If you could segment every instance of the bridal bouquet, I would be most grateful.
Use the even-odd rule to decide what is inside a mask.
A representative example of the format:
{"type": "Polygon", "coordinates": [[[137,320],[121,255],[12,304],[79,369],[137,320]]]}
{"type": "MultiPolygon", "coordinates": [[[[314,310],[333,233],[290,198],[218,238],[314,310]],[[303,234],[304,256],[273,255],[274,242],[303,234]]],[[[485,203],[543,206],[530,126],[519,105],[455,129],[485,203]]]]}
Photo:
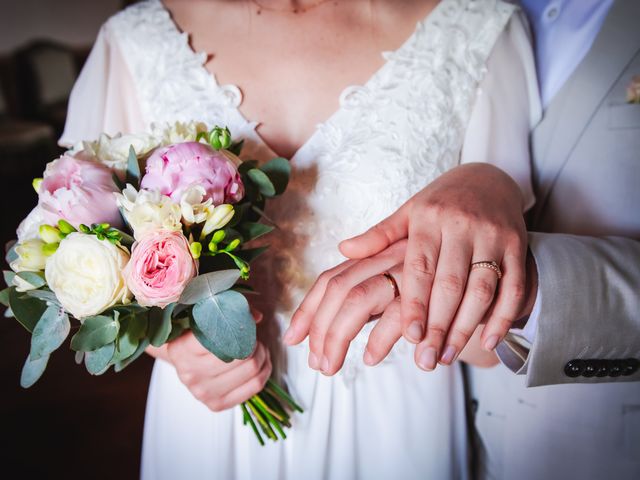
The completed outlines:
{"type": "MultiPolygon", "coordinates": [[[[274,227],[262,221],[265,202],[285,191],[291,169],[287,160],[277,157],[263,165],[238,159],[243,142],[233,143],[228,129],[216,127],[209,131],[203,123],[179,123],[165,128],[154,127],[151,134],[104,136],[94,142],[83,142],[47,165],[43,178],[32,183],[39,197],[38,204],[18,228],[17,241],[8,245],[6,258],[11,270],[3,273],[8,287],[0,293],[0,300],[7,308],[7,312],[31,333],[31,350],[22,370],[21,385],[26,388],[34,384],[44,372],[50,355],[63,344],[73,329],[70,346],[76,353],[76,363],[83,363],[91,374],[99,375],[113,367],[117,373],[137,359],[149,345],[160,346],[190,329],[203,346],[223,361],[246,358],[255,350],[256,326],[243,292],[251,289],[236,282],[249,277],[251,261],[267,248],[247,248],[246,243],[271,231],[274,227]],[[139,164],[146,164],[143,176],[139,164]]],[[[290,426],[290,411],[301,410],[291,397],[271,380],[262,392],[241,405],[245,422],[251,426],[261,444],[265,444],[259,429],[270,439],[286,438],[283,428],[290,426]]]]}

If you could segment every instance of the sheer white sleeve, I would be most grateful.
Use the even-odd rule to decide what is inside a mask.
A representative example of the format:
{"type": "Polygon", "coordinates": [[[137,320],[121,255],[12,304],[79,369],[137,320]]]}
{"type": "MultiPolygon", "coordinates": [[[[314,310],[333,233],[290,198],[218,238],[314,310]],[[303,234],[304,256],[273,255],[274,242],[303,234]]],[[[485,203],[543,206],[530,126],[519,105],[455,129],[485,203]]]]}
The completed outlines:
{"type": "Polygon", "coordinates": [[[461,162],[485,162],[493,164],[504,170],[520,185],[525,201],[525,210],[531,208],[535,201],[531,179],[529,136],[532,127],[539,121],[541,111],[534,59],[528,29],[522,15],[514,14],[496,43],[487,62],[487,71],[480,85],[465,137],[461,162]]]}
{"type": "Polygon", "coordinates": [[[65,128],[59,142],[60,146],[68,147],[82,140],[96,139],[102,132],[112,135],[121,132],[134,132],[146,128],[141,114],[131,74],[117,43],[114,39],[107,23],[102,27],[91,52],[75,84],[70,97],[65,128]]]}

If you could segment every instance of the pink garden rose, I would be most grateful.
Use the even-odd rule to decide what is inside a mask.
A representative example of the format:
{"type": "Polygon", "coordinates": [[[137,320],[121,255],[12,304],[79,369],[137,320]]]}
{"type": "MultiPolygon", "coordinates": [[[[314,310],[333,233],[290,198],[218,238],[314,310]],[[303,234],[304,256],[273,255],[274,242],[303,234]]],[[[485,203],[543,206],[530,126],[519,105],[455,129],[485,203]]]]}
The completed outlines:
{"type": "Polygon", "coordinates": [[[48,164],[44,173],[44,178],[39,188],[39,207],[43,221],[47,224],[55,225],[62,218],[77,228],[79,224],[106,223],[118,228],[123,225],[114,194],[118,189],[114,181],[112,172],[105,166],[93,161],[79,159],[67,154],[48,164]]]}
{"type": "Polygon", "coordinates": [[[163,308],[169,304],[178,300],[186,285],[197,273],[197,267],[190,251],[188,241],[181,232],[160,230],[147,233],[134,245],[130,260],[123,272],[127,286],[134,295],[138,303],[143,306],[157,306],[163,308]]]}
{"type": "Polygon", "coordinates": [[[148,159],[146,165],[146,172],[141,183],[141,188],[149,190],[158,190],[163,194],[171,197],[174,201],[179,202],[184,192],[193,185],[201,185],[206,191],[204,200],[212,199],[214,206],[226,203],[236,203],[241,200],[244,195],[244,188],[239,174],[234,164],[223,154],[214,150],[210,146],[197,142],[185,142],[157,149],[148,159]]]}

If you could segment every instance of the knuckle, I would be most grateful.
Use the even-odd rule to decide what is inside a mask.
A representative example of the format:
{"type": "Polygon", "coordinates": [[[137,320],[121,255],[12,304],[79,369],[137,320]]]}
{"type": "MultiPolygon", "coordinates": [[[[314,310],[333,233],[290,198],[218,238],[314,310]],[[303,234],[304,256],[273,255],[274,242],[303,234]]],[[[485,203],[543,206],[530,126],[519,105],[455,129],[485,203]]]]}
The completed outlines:
{"type": "Polygon", "coordinates": [[[369,297],[370,290],[369,286],[366,285],[366,283],[361,283],[352,288],[347,295],[345,302],[354,305],[358,304],[367,299],[368,295],[369,297]]]}
{"type": "Polygon", "coordinates": [[[342,274],[338,274],[331,277],[328,281],[327,286],[327,290],[331,292],[339,292],[345,289],[346,283],[346,277],[342,274]]]}
{"type": "Polygon", "coordinates": [[[485,305],[489,304],[492,300],[494,296],[495,292],[495,288],[494,284],[487,280],[483,279],[480,279],[475,282],[471,289],[471,293],[476,300],[485,305]]]}
{"type": "Polygon", "coordinates": [[[466,344],[469,340],[473,334],[473,330],[459,327],[456,327],[452,332],[451,336],[457,341],[462,344],[466,344]]]}
{"type": "Polygon", "coordinates": [[[430,260],[429,260],[425,254],[421,254],[411,259],[409,263],[410,268],[416,273],[425,276],[429,277],[433,277],[435,269],[430,260]]]}
{"type": "Polygon", "coordinates": [[[439,342],[441,342],[447,334],[447,330],[441,327],[437,326],[428,326],[427,329],[427,338],[431,340],[435,340],[439,342]]]}
{"type": "MultiPolygon", "coordinates": [[[[414,297],[409,300],[408,304],[410,312],[414,315],[418,316],[423,317],[426,311],[426,306],[425,301],[417,297],[414,297]]],[[[424,320],[424,318],[421,319],[424,320]]]]}
{"type": "Polygon", "coordinates": [[[442,278],[437,282],[440,289],[445,293],[452,296],[461,296],[464,290],[465,285],[465,281],[463,277],[458,274],[454,273],[448,273],[442,278]]]}

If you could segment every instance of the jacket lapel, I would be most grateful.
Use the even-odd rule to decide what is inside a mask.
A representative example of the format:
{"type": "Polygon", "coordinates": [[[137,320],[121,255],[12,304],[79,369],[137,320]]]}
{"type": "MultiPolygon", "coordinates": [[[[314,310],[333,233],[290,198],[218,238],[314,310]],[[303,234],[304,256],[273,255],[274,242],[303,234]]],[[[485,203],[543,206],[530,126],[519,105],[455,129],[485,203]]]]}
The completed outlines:
{"type": "Polygon", "coordinates": [[[638,51],[640,43],[640,29],[637,22],[640,17],[640,2],[636,0],[617,0],[611,9],[591,49],[559,92],[548,107],[541,122],[532,134],[532,150],[534,162],[534,172],[537,192],[536,221],[544,207],[550,191],[555,181],[596,111],[629,62],[638,51]]]}

